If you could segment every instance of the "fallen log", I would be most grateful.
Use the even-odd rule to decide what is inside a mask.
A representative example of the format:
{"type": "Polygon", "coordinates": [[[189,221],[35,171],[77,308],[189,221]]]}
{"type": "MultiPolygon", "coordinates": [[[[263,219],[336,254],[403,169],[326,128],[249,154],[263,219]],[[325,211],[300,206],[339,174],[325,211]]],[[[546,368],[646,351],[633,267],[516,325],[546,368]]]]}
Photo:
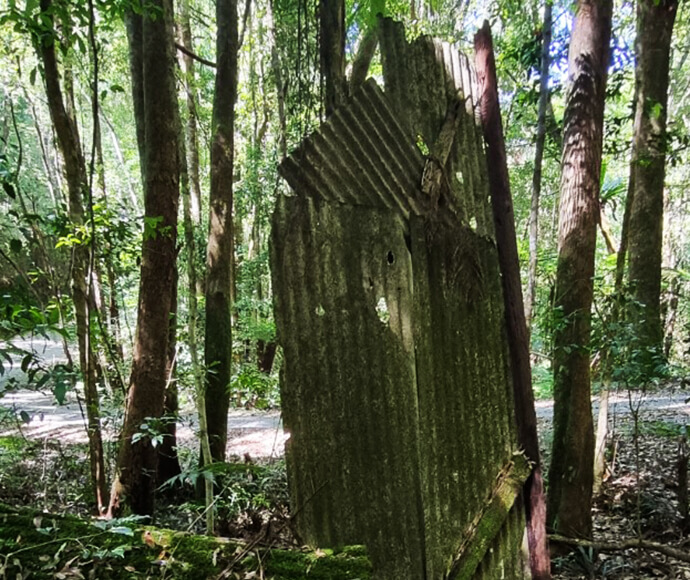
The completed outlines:
{"type": "Polygon", "coordinates": [[[371,579],[371,565],[363,547],[358,546],[332,550],[291,550],[262,547],[236,540],[204,536],[141,525],[134,517],[111,521],[87,521],[71,516],[59,516],[28,509],[17,509],[0,503],[0,578],[97,578],[101,580],[128,578],[160,577],[193,580],[224,578],[271,578],[277,580],[320,579],[371,579]]]}

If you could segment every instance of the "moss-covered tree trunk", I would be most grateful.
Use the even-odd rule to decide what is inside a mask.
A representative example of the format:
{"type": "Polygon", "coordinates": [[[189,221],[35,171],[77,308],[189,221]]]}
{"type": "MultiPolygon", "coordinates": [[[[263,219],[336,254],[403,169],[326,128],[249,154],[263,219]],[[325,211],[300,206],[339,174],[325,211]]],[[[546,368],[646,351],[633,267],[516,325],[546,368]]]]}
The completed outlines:
{"type": "Polygon", "coordinates": [[[556,288],[555,305],[556,328],[554,335],[554,432],[547,507],[547,523],[560,534],[578,537],[590,537],[592,532],[591,505],[593,476],[594,442],[591,402],[589,346],[597,220],[599,213],[599,190],[606,77],[608,63],[612,0],[580,0],[577,5],[569,52],[568,85],[564,126],[556,288]]]}
{"type": "Polygon", "coordinates": [[[213,106],[209,232],[207,252],[205,359],[206,368],[206,409],[212,457],[216,461],[224,461],[227,441],[227,414],[229,406],[232,357],[232,298],[234,253],[233,228],[233,176],[235,103],[237,95],[237,69],[238,25],[236,0],[217,2],[216,15],[218,28],[217,39],[217,66],[213,106]]]}
{"type": "Polygon", "coordinates": [[[172,3],[168,0],[156,0],[146,7],[143,14],[127,13],[127,23],[136,125],[144,185],[145,212],[138,314],[133,359],[123,432],[117,462],[116,476],[111,492],[109,514],[117,515],[129,510],[139,514],[153,514],[156,482],[157,454],[145,425],[152,427],[148,418],[159,418],[163,413],[167,376],[170,315],[173,309],[179,181],[178,136],[179,128],[174,65],[174,41],[172,31],[172,3]]]}
{"type": "Polygon", "coordinates": [[[631,175],[633,190],[629,229],[629,268],[628,277],[631,284],[633,298],[644,307],[635,313],[633,320],[640,347],[648,350],[648,362],[652,363],[652,353],[662,357],[663,330],[660,308],[665,167],[666,151],[666,127],[671,38],[679,0],[638,0],[637,6],[636,77],[636,100],[631,175]]]}

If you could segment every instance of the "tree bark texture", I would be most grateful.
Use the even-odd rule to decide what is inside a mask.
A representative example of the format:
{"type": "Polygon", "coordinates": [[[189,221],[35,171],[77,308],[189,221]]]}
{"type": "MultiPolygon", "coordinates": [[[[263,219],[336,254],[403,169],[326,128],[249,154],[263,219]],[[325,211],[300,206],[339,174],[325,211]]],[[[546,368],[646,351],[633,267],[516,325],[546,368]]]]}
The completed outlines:
{"type": "Polygon", "coordinates": [[[529,336],[525,319],[515,225],[498,93],[496,71],[491,32],[489,25],[485,20],[483,27],[475,36],[475,65],[480,92],[480,116],[486,147],[487,165],[493,169],[488,174],[503,292],[513,384],[513,390],[518,442],[533,465],[531,473],[526,479],[523,487],[532,578],[541,580],[550,578],[550,558],[546,541],[546,509],[541,468],[529,353],[529,336]]]}
{"type": "Polygon", "coordinates": [[[637,2],[636,83],[636,103],[631,173],[634,190],[630,215],[629,244],[629,269],[628,276],[631,283],[633,299],[645,307],[634,320],[641,346],[662,353],[663,332],[660,310],[664,191],[666,147],[666,126],[671,38],[679,0],[641,0],[637,2]]]}
{"type": "Polygon", "coordinates": [[[564,128],[556,287],[554,308],[557,318],[554,336],[554,430],[552,460],[549,473],[548,524],[559,533],[576,537],[592,537],[591,507],[594,449],[594,437],[590,397],[591,393],[589,345],[596,236],[599,208],[598,200],[601,164],[603,118],[612,8],[612,0],[580,0],[577,5],[569,53],[568,82],[564,128]]]}
{"type": "Polygon", "coordinates": [[[345,0],[320,0],[319,5],[320,31],[320,57],[322,82],[325,86],[325,109],[326,117],[330,116],[339,105],[343,103],[347,95],[347,83],[345,75],[345,0]]]}
{"type": "Polygon", "coordinates": [[[525,316],[528,332],[531,332],[535,298],[538,256],[538,229],[539,207],[542,179],[542,166],[546,135],[546,115],[549,98],[549,81],[550,51],[552,31],[552,3],[547,0],[544,7],[544,18],[542,32],[541,71],[540,72],[540,94],[538,108],[537,133],[536,137],[530,213],[529,222],[529,258],[528,277],[525,304],[525,316]]]}
{"type": "Polygon", "coordinates": [[[155,0],[150,7],[156,10],[156,18],[149,12],[139,15],[129,13],[126,18],[132,71],[135,112],[144,185],[145,220],[142,253],[138,314],[131,375],[122,437],[117,463],[116,478],[111,492],[110,515],[122,513],[125,507],[138,514],[153,514],[156,480],[157,455],[149,437],[132,438],[137,433],[143,433],[142,426],[150,418],[159,418],[163,412],[168,363],[169,324],[173,303],[176,250],[176,234],[179,187],[178,131],[179,125],[174,68],[174,41],[172,31],[172,6],[169,0],[155,0]]]}
{"type": "MultiPolygon", "coordinates": [[[[106,479],[101,432],[99,400],[97,389],[95,359],[91,343],[89,298],[88,294],[89,258],[90,243],[84,240],[74,246],[71,276],[72,296],[76,320],[80,367],[83,376],[88,428],[91,479],[99,514],[106,504],[106,479]]],[[[40,38],[40,57],[43,64],[48,104],[59,147],[63,157],[68,191],[70,220],[76,229],[85,226],[84,197],[88,191],[87,172],[76,121],[66,106],[61,87],[55,47],[56,36],[40,38]]],[[[53,12],[51,0],[40,0],[41,15],[53,35],[53,12]]]]}
{"type": "Polygon", "coordinates": [[[205,362],[207,370],[206,377],[207,390],[206,409],[212,457],[216,461],[224,461],[227,438],[227,418],[232,357],[232,300],[234,248],[233,235],[233,178],[235,101],[237,97],[237,68],[238,24],[236,0],[217,3],[217,67],[213,105],[209,233],[207,251],[205,362]]]}

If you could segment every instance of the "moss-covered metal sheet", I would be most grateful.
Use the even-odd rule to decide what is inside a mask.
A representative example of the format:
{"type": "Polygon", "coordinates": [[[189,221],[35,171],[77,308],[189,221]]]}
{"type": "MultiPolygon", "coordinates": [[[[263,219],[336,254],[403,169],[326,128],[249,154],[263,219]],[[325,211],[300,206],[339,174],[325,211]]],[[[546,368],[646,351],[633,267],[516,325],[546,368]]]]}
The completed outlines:
{"type": "MultiPolygon", "coordinates": [[[[296,196],[280,198],[273,219],[271,259],[278,338],[285,352],[281,381],[284,423],[291,436],[286,447],[289,482],[296,524],[305,541],[321,545],[367,544],[377,578],[440,579],[448,573],[476,518],[490,500],[497,475],[511,462],[516,443],[500,277],[486,186],[487,167],[474,122],[470,63],[451,47],[426,38],[408,44],[398,26],[384,20],[381,27],[386,93],[371,81],[280,166],[296,196]],[[461,98],[466,99],[458,124],[447,167],[449,204],[424,197],[420,185],[425,159],[415,143],[419,135],[431,150],[448,111],[461,98]],[[406,87],[415,92],[413,97],[401,95],[406,87]]],[[[483,540],[488,549],[471,574],[477,578],[522,578],[523,505],[518,498],[496,537],[483,540]]]]}

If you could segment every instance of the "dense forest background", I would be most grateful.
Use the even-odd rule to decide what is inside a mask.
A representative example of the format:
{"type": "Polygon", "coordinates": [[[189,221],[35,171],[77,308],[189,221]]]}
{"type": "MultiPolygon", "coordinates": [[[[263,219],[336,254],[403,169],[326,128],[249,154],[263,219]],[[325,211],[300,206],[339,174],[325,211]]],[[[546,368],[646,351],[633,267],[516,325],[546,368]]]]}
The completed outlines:
{"type": "MultiPolygon", "coordinates": [[[[379,14],[403,21],[410,39],[426,33],[456,44],[471,55],[475,33],[485,19],[491,23],[532,365],[533,390],[538,400],[554,396],[554,354],[581,350],[601,401],[617,388],[635,394],[685,379],[690,345],[689,265],[690,15],[686,2],[617,0],[613,6],[598,196],[592,197],[597,229],[589,338],[564,345],[561,330],[569,324],[557,286],[559,255],[559,203],[563,190],[564,119],[568,95],[568,57],[575,9],[572,2],[440,0],[424,1],[247,0],[243,3],[179,0],[175,3],[138,1],[2,0],[0,4],[0,354],[0,396],[26,388],[51,390],[58,405],[77,392],[88,422],[91,507],[101,514],[153,513],[154,489],[165,481],[198,480],[208,508],[214,501],[213,463],[226,460],[227,408],[279,409],[278,376],[283,354],[277,342],[269,264],[270,223],[277,197],[290,193],[277,168],[281,160],[330,115],[343,96],[369,76],[384,84],[376,33],[379,14]],[[198,448],[180,463],[174,438],[179,408],[198,409],[198,448]],[[61,343],[65,361],[53,365],[20,341],[32,336],[61,343]],[[103,441],[103,426],[133,442],[146,438],[152,443],[144,453],[103,441]],[[668,56],[646,59],[658,38],[668,38],[668,56]],[[343,47],[340,61],[329,60],[325,40],[343,47]],[[652,13],[656,9],[674,12],[665,30],[652,13]],[[645,193],[660,186],[661,197],[645,203],[645,193]],[[159,479],[137,476],[153,466],[159,479]],[[668,70],[667,105],[663,75],[668,70]],[[10,374],[12,363],[24,374],[10,374]]],[[[2,407],[0,420],[13,424],[33,420],[26,410],[2,407]]],[[[203,513],[208,531],[214,530],[213,508],[203,513]]],[[[591,521],[579,530],[591,537],[591,521]]],[[[433,144],[417,143],[425,155],[433,144]]],[[[603,476],[603,458],[594,486],[603,476]]]]}

